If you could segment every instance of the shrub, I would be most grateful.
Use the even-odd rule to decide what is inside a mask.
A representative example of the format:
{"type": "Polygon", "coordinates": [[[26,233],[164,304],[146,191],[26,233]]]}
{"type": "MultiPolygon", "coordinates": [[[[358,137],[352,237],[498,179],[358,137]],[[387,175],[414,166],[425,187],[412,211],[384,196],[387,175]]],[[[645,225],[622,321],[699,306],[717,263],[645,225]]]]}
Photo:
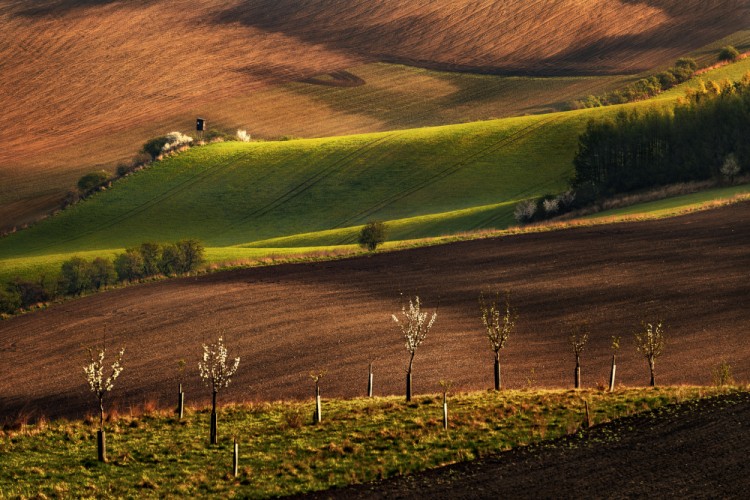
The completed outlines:
{"type": "Polygon", "coordinates": [[[94,289],[106,288],[117,281],[117,274],[113,262],[108,259],[97,257],[92,262],[90,266],[90,274],[91,284],[94,289]]]}
{"type": "Polygon", "coordinates": [[[18,277],[11,285],[9,290],[12,294],[16,294],[19,298],[21,307],[28,308],[36,304],[47,302],[51,299],[52,295],[44,286],[41,282],[37,283],[21,280],[18,277]]]}
{"type": "Polygon", "coordinates": [[[740,167],[736,157],[734,154],[729,154],[725,159],[720,169],[720,173],[728,180],[730,184],[733,184],[735,176],[740,173],[740,167]]]}
{"type": "Polygon", "coordinates": [[[732,62],[738,60],[740,56],[740,52],[733,46],[729,45],[722,48],[719,53],[718,58],[719,61],[723,61],[732,62]]]}
{"type": "Polygon", "coordinates": [[[547,199],[543,200],[543,207],[546,215],[550,216],[555,214],[559,211],[560,207],[559,201],[556,197],[551,199],[547,199]]]}
{"type": "Polygon", "coordinates": [[[246,132],[248,131],[244,130],[240,130],[238,129],[236,133],[237,140],[241,141],[242,142],[250,142],[251,140],[251,135],[246,132]]]}
{"type": "Polygon", "coordinates": [[[169,142],[169,138],[165,136],[161,136],[150,140],[145,143],[142,148],[142,153],[148,154],[153,161],[163,153],[163,147],[169,142]]]}
{"type": "Polygon", "coordinates": [[[370,251],[374,251],[377,247],[385,241],[386,235],[386,227],[384,223],[380,221],[370,221],[361,230],[358,237],[358,243],[361,247],[366,248],[370,251]]]}
{"type": "Polygon", "coordinates": [[[124,253],[118,254],[114,261],[114,265],[118,278],[122,281],[133,281],[143,277],[143,260],[139,252],[135,249],[129,249],[124,253]]]}
{"type": "Polygon", "coordinates": [[[149,242],[143,242],[138,249],[142,260],[143,276],[152,276],[159,273],[159,263],[161,254],[160,247],[157,243],[149,242]]]}
{"type": "Polygon", "coordinates": [[[175,244],[167,244],[162,247],[161,255],[159,261],[159,269],[162,274],[167,275],[176,274],[181,267],[181,260],[180,251],[175,244]]]}
{"type": "Polygon", "coordinates": [[[177,271],[181,273],[187,273],[196,269],[204,262],[204,258],[205,250],[202,244],[198,240],[190,239],[177,241],[175,245],[178,251],[179,263],[177,271]]]}
{"type": "Polygon", "coordinates": [[[105,170],[99,170],[101,171],[91,172],[81,177],[76,185],[81,193],[87,193],[107,182],[109,175],[105,170]]]}
{"type": "Polygon", "coordinates": [[[526,223],[532,221],[536,213],[537,209],[537,200],[524,200],[517,204],[514,211],[514,217],[517,222],[522,223],[526,223]]]}
{"type": "Polygon", "coordinates": [[[725,361],[722,361],[720,364],[713,368],[712,373],[714,386],[721,387],[734,384],[734,379],[732,375],[731,365],[725,361]]]}
{"type": "Polygon", "coordinates": [[[16,312],[21,306],[21,300],[19,295],[14,291],[0,288],[0,314],[12,314],[16,312]]]}
{"type": "Polygon", "coordinates": [[[162,146],[162,153],[168,153],[189,145],[193,142],[193,138],[178,131],[168,133],[165,137],[166,141],[162,146]]]}
{"type": "Polygon", "coordinates": [[[82,258],[77,256],[63,262],[61,268],[61,272],[59,280],[60,289],[63,293],[71,295],[79,295],[91,288],[91,266],[89,262],[82,258]]]}
{"type": "Polygon", "coordinates": [[[125,163],[119,163],[116,168],[116,174],[118,177],[122,177],[126,175],[130,172],[132,171],[132,165],[129,165],[125,163]]]}

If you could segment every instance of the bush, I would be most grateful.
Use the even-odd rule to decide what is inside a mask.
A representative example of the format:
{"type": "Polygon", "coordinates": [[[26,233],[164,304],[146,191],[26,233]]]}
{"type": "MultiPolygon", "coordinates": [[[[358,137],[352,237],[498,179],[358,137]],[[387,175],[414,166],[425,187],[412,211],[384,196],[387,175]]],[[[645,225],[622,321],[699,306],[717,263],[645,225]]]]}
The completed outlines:
{"type": "Polygon", "coordinates": [[[729,45],[722,48],[719,53],[718,58],[719,61],[733,62],[739,59],[741,53],[733,46],[729,45]]]}
{"type": "Polygon", "coordinates": [[[50,292],[44,287],[42,283],[35,283],[21,280],[18,277],[10,286],[9,292],[18,296],[20,301],[20,306],[24,308],[28,308],[36,304],[43,303],[51,300],[52,296],[50,292]]]}
{"type": "Polygon", "coordinates": [[[238,129],[236,133],[236,138],[241,142],[250,142],[251,140],[251,135],[246,132],[248,131],[244,130],[238,129]]]}
{"type": "Polygon", "coordinates": [[[361,230],[358,237],[358,243],[361,247],[366,248],[370,251],[374,251],[377,247],[385,241],[386,235],[386,227],[384,223],[379,221],[370,221],[361,230]]]}
{"type": "Polygon", "coordinates": [[[115,257],[114,266],[119,280],[132,282],[143,277],[143,260],[139,252],[135,249],[128,249],[125,253],[119,254],[115,257]]]}
{"type": "Polygon", "coordinates": [[[161,251],[160,246],[156,243],[150,242],[146,242],[141,244],[138,250],[142,260],[143,276],[152,276],[159,273],[159,263],[161,255],[161,251]]]}
{"type": "Polygon", "coordinates": [[[65,294],[72,295],[79,295],[92,288],[91,279],[91,266],[89,262],[80,257],[74,257],[63,262],[60,275],[59,282],[60,291],[65,294]]]}
{"type": "Polygon", "coordinates": [[[148,154],[153,161],[158,157],[163,154],[163,147],[170,142],[168,136],[162,136],[150,140],[143,145],[142,149],[142,153],[148,154]]]}
{"type": "Polygon", "coordinates": [[[185,240],[181,240],[175,243],[175,247],[177,248],[179,261],[178,260],[177,272],[182,273],[187,273],[196,269],[204,262],[204,255],[205,251],[203,246],[198,240],[189,239],[185,240]]]}
{"type": "Polygon", "coordinates": [[[80,178],[77,184],[78,189],[82,193],[87,193],[100,186],[107,182],[109,175],[105,170],[99,170],[101,171],[92,172],[87,174],[80,178]]]}
{"type": "Polygon", "coordinates": [[[520,223],[524,223],[531,222],[536,214],[538,204],[536,200],[524,200],[517,204],[514,211],[514,217],[516,221],[520,223]]]}
{"type": "Polygon", "coordinates": [[[166,276],[179,273],[178,269],[181,269],[181,260],[180,251],[175,244],[167,244],[163,246],[159,262],[159,271],[166,276]]]}
{"type": "Polygon", "coordinates": [[[713,382],[715,386],[720,387],[731,385],[734,385],[734,379],[732,375],[731,365],[725,361],[722,361],[720,364],[713,368],[712,372],[713,378],[713,382]]]}
{"type": "Polygon", "coordinates": [[[102,288],[106,288],[110,285],[114,284],[117,280],[117,274],[113,262],[108,259],[97,257],[92,262],[89,269],[90,271],[90,278],[92,287],[98,290],[102,288]]]}
{"type": "Polygon", "coordinates": [[[21,306],[21,300],[19,295],[14,291],[4,289],[0,287],[0,314],[12,314],[19,310],[21,306]]]}

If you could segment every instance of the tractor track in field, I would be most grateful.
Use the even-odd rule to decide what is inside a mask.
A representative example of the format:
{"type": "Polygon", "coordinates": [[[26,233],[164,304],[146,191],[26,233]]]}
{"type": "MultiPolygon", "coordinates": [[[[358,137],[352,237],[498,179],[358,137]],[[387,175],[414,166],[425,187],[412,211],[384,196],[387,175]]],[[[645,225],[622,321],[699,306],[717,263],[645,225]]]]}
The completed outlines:
{"type": "Polygon", "coordinates": [[[21,415],[78,416],[94,408],[79,368],[85,357],[83,347],[100,342],[106,326],[108,346],[126,346],[126,367],[111,402],[122,411],[148,400],[165,407],[172,404],[178,359],[188,360],[184,383],[189,404],[205,402],[209,397],[199,381],[196,368],[201,343],[223,334],[232,354],[243,357],[241,369],[221,400],[269,400],[309,398],[308,372],[317,369],[329,371],[323,397],[353,397],[363,393],[368,363],[375,358],[375,394],[394,394],[402,391],[402,370],[406,357],[401,337],[389,316],[400,309],[400,295],[419,294],[428,310],[440,303],[439,319],[415,358],[415,392],[437,392],[440,379],[453,379],[458,390],[480,389],[491,385],[492,359],[476,310],[479,291],[510,288],[519,314],[518,327],[503,353],[504,382],[508,388],[569,386],[573,365],[567,342],[569,324],[587,319],[593,331],[583,359],[583,382],[586,388],[606,380],[609,369],[611,334],[622,335],[622,349],[618,357],[618,378],[626,386],[648,383],[647,365],[633,348],[632,334],[642,320],[665,320],[669,344],[657,364],[657,384],[710,383],[712,369],[724,360],[732,366],[736,380],[750,380],[750,344],[745,336],[750,317],[744,298],[749,296],[750,202],[660,221],[637,222],[470,241],[334,261],[245,269],[127,287],[53,305],[47,309],[0,322],[0,414],[5,418],[21,415]]]}

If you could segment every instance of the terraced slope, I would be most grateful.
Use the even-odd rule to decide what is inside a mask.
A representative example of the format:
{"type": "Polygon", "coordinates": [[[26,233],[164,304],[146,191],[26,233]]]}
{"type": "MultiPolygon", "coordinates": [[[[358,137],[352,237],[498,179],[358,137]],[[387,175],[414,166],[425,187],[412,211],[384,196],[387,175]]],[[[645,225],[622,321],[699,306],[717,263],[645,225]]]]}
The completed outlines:
{"type": "MultiPolygon", "coordinates": [[[[400,61],[436,68],[468,68],[491,73],[531,73],[569,77],[584,74],[620,75],[658,66],[747,27],[746,2],[731,0],[712,2],[661,0],[625,2],[619,0],[493,1],[430,2],[426,0],[371,2],[365,0],[325,1],[174,1],[40,0],[29,2],[0,1],[0,57],[2,61],[0,107],[4,113],[4,143],[0,153],[0,228],[23,223],[50,209],[82,172],[128,159],[146,139],[173,129],[189,129],[196,115],[204,115],[212,126],[241,127],[265,136],[296,135],[315,137],[344,133],[375,131],[504,115],[481,113],[488,101],[500,110],[515,97],[497,91],[498,84],[482,87],[462,103],[476,81],[430,76],[415,93],[438,96],[415,114],[406,109],[403,120],[383,112],[380,106],[399,106],[397,100],[375,100],[353,93],[354,105],[345,106],[295,90],[263,96],[255,93],[276,83],[303,80],[374,61],[400,61]]],[[[547,107],[558,102],[543,92],[525,108],[547,107]]],[[[576,92],[578,82],[552,84],[576,92]]],[[[592,88],[608,87],[613,76],[607,76],[592,88]]],[[[735,43],[741,45],[747,36],[740,34],[735,43]]]]}

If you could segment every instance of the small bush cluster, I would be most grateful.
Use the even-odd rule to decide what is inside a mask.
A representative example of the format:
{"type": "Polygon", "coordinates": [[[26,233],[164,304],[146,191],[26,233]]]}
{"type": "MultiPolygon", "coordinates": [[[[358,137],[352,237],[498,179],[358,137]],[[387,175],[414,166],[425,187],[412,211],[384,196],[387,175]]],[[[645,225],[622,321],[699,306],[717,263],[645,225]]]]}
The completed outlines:
{"type": "Polygon", "coordinates": [[[722,62],[732,62],[736,61],[740,58],[741,54],[734,46],[729,45],[724,47],[719,51],[718,60],[722,62]]]}
{"type": "Polygon", "coordinates": [[[571,211],[580,208],[590,202],[589,197],[584,190],[579,194],[577,191],[570,190],[558,195],[548,195],[535,199],[524,200],[517,204],[514,211],[514,217],[517,222],[524,224],[548,219],[571,211]]]}
{"type": "Polygon", "coordinates": [[[46,303],[58,297],[67,296],[79,296],[85,293],[101,290],[120,282],[129,282],[160,275],[168,276],[186,274],[195,270],[204,262],[204,247],[198,240],[187,239],[161,245],[149,241],[117,255],[114,260],[98,257],[90,261],[78,256],[73,257],[63,262],[57,279],[48,281],[43,277],[37,282],[26,281],[18,278],[0,289],[0,313],[8,315],[46,303]]]}
{"type": "Polygon", "coordinates": [[[692,78],[697,70],[697,63],[692,58],[682,58],[677,60],[674,66],[656,75],[641,79],[620,90],[616,90],[600,96],[591,95],[584,99],[573,101],[570,106],[573,109],[581,109],[620,104],[648,99],[692,78]]]}

